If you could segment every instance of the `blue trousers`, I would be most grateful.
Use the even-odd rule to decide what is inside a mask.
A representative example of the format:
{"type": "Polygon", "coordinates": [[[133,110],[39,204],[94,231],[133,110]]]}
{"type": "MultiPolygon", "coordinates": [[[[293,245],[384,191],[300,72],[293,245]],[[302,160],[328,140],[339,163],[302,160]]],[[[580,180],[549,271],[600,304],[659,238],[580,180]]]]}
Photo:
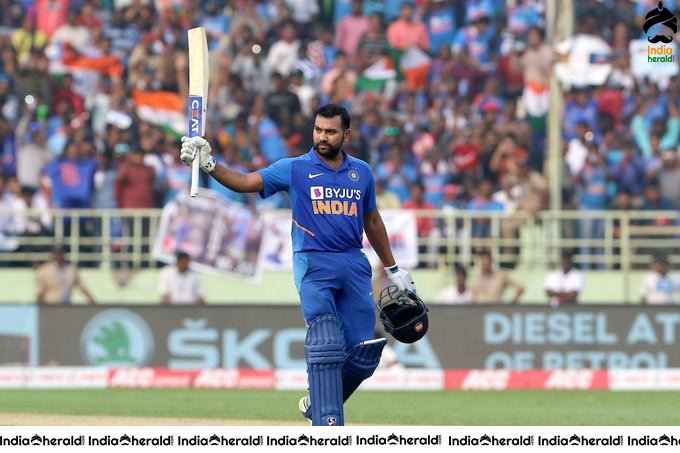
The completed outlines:
{"type": "Polygon", "coordinates": [[[330,314],[338,316],[341,320],[345,342],[345,353],[359,342],[373,339],[375,323],[374,301],[372,293],[371,279],[372,273],[367,257],[360,249],[351,249],[343,252],[296,252],[293,257],[295,282],[300,298],[303,315],[307,326],[317,317],[330,314]]]}

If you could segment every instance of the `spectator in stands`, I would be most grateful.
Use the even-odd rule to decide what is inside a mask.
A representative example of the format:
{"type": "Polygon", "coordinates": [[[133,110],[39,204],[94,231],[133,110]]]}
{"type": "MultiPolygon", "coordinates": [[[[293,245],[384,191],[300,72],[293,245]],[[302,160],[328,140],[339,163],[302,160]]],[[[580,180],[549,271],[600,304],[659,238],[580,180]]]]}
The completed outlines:
{"type": "Polygon", "coordinates": [[[15,251],[18,247],[16,236],[23,234],[24,230],[24,223],[22,218],[16,217],[21,214],[22,205],[20,200],[8,189],[7,178],[0,173],[0,211],[5,211],[0,213],[0,251],[15,251]]]}
{"type": "Polygon", "coordinates": [[[175,264],[166,266],[160,273],[158,290],[162,304],[205,304],[205,290],[198,274],[190,270],[190,256],[185,252],[180,252],[176,254],[176,260],[175,264]]]}
{"type": "Polygon", "coordinates": [[[273,44],[269,52],[267,59],[267,64],[272,70],[281,74],[286,77],[290,74],[294,67],[298,57],[298,50],[300,43],[296,35],[295,23],[289,22],[283,25],[281,39],[273,44]]]}
{"type": "Polygon", "coordinates": [[[650,272],[645,275],[640,291],[640,295],[642,303],[649,304],[657,304],[666,305],[676,303],[678,299],[677,297],[680,292],[680,278],[676,275],[670,274],[668,260],[665,255],[657,254],[653,258],[650,264],[650,272]]]}
{"type": "MultiPolygon", "coordinates": [[[[387,158],[376,167],[375,178],[385,181],[385,186],[387,190],[396,194],[402,203],[409,198],[409,185],[415,182],[417,175],[416,170],[411,164],[402,162],[401,151],[399,145],[392,145],[386,153],[387,158]]],[[[383,132],[384,135],[392,136],[400,134],[397,128],[387,127],[383,132]]]]}
{"type": "Polygon", "coordinates": [[[468,25],[458,30],[452,46],[454,54],[464,53],[468,55],[471,61],[475,62],[479,69],[485,73],[488,73],[494,70],[496,65],[494,59],[496,53],[493,48],[493,43],[496,33],[495,28],[490,25],[490,18],[485,11],[476,14],[472,14],[468,21],[468,25]]]}
{"type": "MultiPolygon", "coordinates": [[[[676,206],[668,199],[662,196],[659,185],[655,180],[645,187],[644,192],[644,201],[640,209],[650,211],[672,211],[676,209],[676,206]]],[[[666,222],[659,223],[655,221],[654,224],[659,225],[666,224],[666,222]]]]}
{"type": "Polygon", "coordinates": [[[440,304],[467,304],[472,302],[472,294],[470,289],[467,285],[467,272],[463,266],[457,263],[454,266],[455,284],[442,289],[435,298],[436,302],[440,304]]]}
{"type": "MultiPolygon", "coordinates": [[[[125,157],[118,169],[115,182],[115,194],[118,207],[122,209],[150,209],[156,205],[154,187],[156,172],[154,168],[144,163],[144,154],[139,148],[125,153],[125,157]]],[[[121,232],[124,237],[147,237],[149,233],[149,217],[142,217],[141,230],[133,217],[122,217],[121,222],[121,232]]],[[[149,249],[145,245],[144,250],[149,249]]]]}
{"type": "MultiPolygon", "coordinates": [[[[652,145],[652,139],[655,138],[658,145],[658,149],[673,149],[678,145],[680,138],[680,113],[674,102],[666,102],[664,97],[660,99],[652,97],[645,99],[641,108],[633,118],[631,124],[632,131],[635,138],[635,142],[642,152],[642,156],[648,159],[652,157],[654,152],[652,145]],[[668,108],[668,120],[665,119],[665,110],[662,104],[666,104],[668,108]]],[[[656,85],[650,84],[650,86],[656,89],[656,85]]]]}
{"type": "Polygon", "coordinates": [[[586,161],[588,153],[588,145],[594,143],[593,139],[594,137],[593,132],[588,129],[588,124],[582,120],[576,126],[576,136],[569,141],[567,152],[565,158],[570,173],[573,177],[577,177],[580,173],[586,161]]]}
{"type": "Polygon", "coordinates": [[[355,59],[360,40],[369,27],[369,19],[363,15],[362,8],[362,0],[352,0],[351,5],[351,14],[345,17],[338,22],[335,32],[335,45],[340,51],[345,53],[350,63],[356,63],[355,59]]]}
{"type": "Polygon", "coordinates": [[[62,78],[60,84],[55,84],[52,90],[53,98],[52,96],[53,108],[56,108],[56,104],[62,100],[66,101],[75,114],[78,115],[82,114],[85,110],[84,99],[74,89],[73,82],[73,76],[70,74],[65,74],[62,78]]]}
{"type": "Polygon", "coordinates": [[[17,62],[21,63],[26,62],[30,56],[30,52],[34,49],[42,49],[47,45],[48,39],[47,35],[41,30],[37,29],[37,19],[34,9],[25,18],[22,28],[17,28],[13,33],[11,37],[12,45],[16,53],[17,62]]]}
{"type": "Polygon", "coordinates": [[[75,266],[65,261],[65,251],[61,246],[57,246],[52,251],[51,260],[37,268],[36,273],[36,302],[39,304],[70,304],[73,289],[78,287],[85,297],[88,303],[92,305],[96,303],[93,296],[84,284],[75,266]]]}
{"type": "Polygon", "coordinates": [[[30,114],[24,114],[19,122],[16,131],[16,145],[18,149],[17,175],[21,184],[28,187],[37,188],[39,184],[40,177],[43,172],[44,166],[52,157],[49,153],[46,144],[46,131],[44,122],[30,122],[30,114]]]}
{"type": "Polygon", "coordinates": [[[524,286],[509,276],[505,271],[493,267],[491,254],[488,250],[483,250],[477,255],[479,268],[472,278],[471,287],[471,303],[487,303],[498,304],[504,302],[504,294],[507,288],[514,288],[515,291],[512,299],[512,303],[517,304],[525,290],[524,286]]]}
{"type": "Polygon", "coordinates": [[[640,201],[640,197],[643,195],[645,183],[645,166],[643,158],[635,155],[633,150],[629,144],[628,146],[622,146],[622,156],[621,160],[610,168],[609,177],[615,184],[619,188],[624,188],[630,192],[633,197],[640,201]]]}
{"type": "Polygon", "coordinates": [[[285,127],[290,128],[293,124],[293,119],[295,114],[301,112],[300,100],[296,94],[289,90],[287,79],[282,74],[274,72],[271,78],[272,90],[265,99],[267,116],[273,120],[280,127],[285,127]]]}
{"type": "Polygon", "coordinates": [[[67,12],[67,21],[55,30],[51,37],[51,40],[69,45],[79,53],[83,53],[87,45],[91,39],[90,29],[83,25],[78,24],[77,20],[78,16],[78,11],[71,9],[67,12]]]}
{"type": "MultiPolygon", "coordinates": [[[[424,188],[422,184],[418,182],[411,184],[409,191],[409,199],[403,203],[401,209],[422,210],[431,210],[435,207],[430,203],[424,200],[424,188]]],[[[434,219],[425,215],[417,215],[416,222],[418,238],[430,238],[434,228],[434,219]]],[[[424,244],[419,244],[419,255],[428,252],[428,245],[424,244]]],[[[433,260],[427,259],[428,262],[433,263],[433,260]]]]}
{"type": "Polygon", "coordinates": [[[389,46],[383,25],[383,19],[380,14],[374,13],[369,16],[367,29],[360,38],[357,49],[355,65],[358,70],[363,70],[383,57],[387,54],[389,46]]]}
{"type": "MultiPolygon", "coordinates": [[[[496,201],[492,198],[493,192],[493,186],[490,180],[482,180],[477,191],[477,195],[468,203],[467,208],[469,211],[482,213],[497,212],[503,212],[503,205],[496,201]]],[[[485,217],[477,217],[473,219],[472,230],[473,237],[490,237],[491,233],[491,222],[489,216],[485,217]]]]}
{"type": "Polygon", "coordinates": [[[554,52],[550,45],[545,42],[542,30],[534,25],[528,32],[528,42],[522,53],[520,63],[523,70],[523,76],[525,85],[534,84],[539,87],[547,87],[552,69],[552,65],[554,58],[554,52]]]}
{"type": "Polygon", "coordinates": [[[94,187],[94,177],[98,164],[95,159],[83,156],[78,143],[72,141],[68,142],[62,155],[45,165],[44,173],[50,178],[54,208],[91,208],[91,199],[94,187]]]}
{"type": "Polygon", "coordinates": [[[326,102],[351,106],[351,102],[354,95],[354,89],[357,77],[356,73],[351,68],[350,70],[347,56],[342,52],[338,52],[335,57],[335,68],[326,73],[322,80],[321,87],[321,92],[324,96],[326,102]]]}
{"type": "Polygon", "coordinates": [[[434,55],[440,52],[444,48],[449,48],[455,36],[456,26],[456,9],[453,3],[440,0],[435,0],[426,11],[424,22],[427,28],[430,42],[429,52],[434,55]]]}
{"type": "Polygon", "coordinates": [[[401,203],[399,197],[392,192],[385,190],[385,185],[383,180],[377,179],[375,181],[376,203],[378,209],[383,210],[394,209],[398,209],[401,207],[401,203]]]}
{"type": "Polygon", "coordinates": [[[578,303],[578,299],[585,286],[583,275],[574,265],[571,253],[564,251],[561,256],[561,268],[548,274],[544,285],[546,294],[549,299],[551,306],[555,307],[563,305],[570,305],[578,303]]]}
{"type": "Polygon", "coordinates": [[[414,13],[413,4],[407,1],[401,5],[399,19],[391,23],[387,30],[387,39],[390,46],[395,49],[400,50],[405,50],[412,46],[416,46],[427,52],[430,48],[430,44],[427,29],[420,19],[414,19],[414,13]]]}
{"type": "Polygon", "coordinates": [[[136,208],[146,209],[153,208],[155,205],[153,188],[156,175],[155,170],[150,166],[144,163],[144,153],[139,149],[135,149],[130,152],[125,152],[125,157],[119,166],[116,178],[116,196],[118,207],[125,209],[136,208]]]}
{"type": "Polygon", "coordinates": [[[588,89],[581,87],[577,87],[572,90],[571,97],[573,99],[566,103],[564,117],[564,130],[567,139],[571,140],[577,136],[577,126],[584,123],[590,131],[598,131],[598,121],[599,117],[597,108],[594,102],[591,98],[588,89]]]}
{"type": "Polygon", "coordinates": [[[653,179],[656,178],[658,181],[662,197],[670,201],[675,207],[680,207],[680,166],[678,166],[678,157],[676,152],[672,149],[667,149],[661,152],[661,164],[655,172],[651,175],[647,174],[653,179]]]}
{"type": "MultiPolygon", "coordinates": [[[[604,155],[600,153],[596,145],[592,142],[588,147],[588,152],[586,161],[577,175],[573,177],[572,182],[577,187],[578,197],[578,208],[582,211],[604,211],[607,206],[607,174],[604,155]]],[[[595,255],[602,255],[602,248],[592,246],[591,242],[601,242],[604,237],[605,219],[585,214],[579,221],[579,237],[589,242],[584,244],[581,248],[581,254],[586,257],[590,257],[591,250],[595,255]]],[[[595,260],[595,268],[602,268],[604,264],[595,260]]]]}

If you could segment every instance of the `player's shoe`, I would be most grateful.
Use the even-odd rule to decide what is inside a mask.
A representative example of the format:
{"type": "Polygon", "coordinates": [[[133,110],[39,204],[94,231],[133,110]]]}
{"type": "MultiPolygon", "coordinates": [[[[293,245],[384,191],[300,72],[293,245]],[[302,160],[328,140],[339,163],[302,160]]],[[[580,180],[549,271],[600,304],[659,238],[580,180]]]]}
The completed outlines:
{"type": "Polygon", "coordinates": [[[300,412],[310,423],[311,424],[312,423],[311,406],[311,399],[309,395],[306,395],[299,400],[299,408],[300,412]]]}

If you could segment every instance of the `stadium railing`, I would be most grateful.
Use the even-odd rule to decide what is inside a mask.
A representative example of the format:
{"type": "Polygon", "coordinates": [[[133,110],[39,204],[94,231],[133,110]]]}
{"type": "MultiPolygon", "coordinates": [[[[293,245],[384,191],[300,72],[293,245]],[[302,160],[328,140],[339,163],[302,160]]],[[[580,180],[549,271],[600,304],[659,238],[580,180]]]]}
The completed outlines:
{"type": "MultiPolygon", "coordinates": [[[[434,268],[455,263],[469,264],[480,250],[490,250],[494,262],[526,269],[542,269],[557,264],[563,251],[572,252],[575,263],[592,270],[626,270],[646,268],[653,255],[661,253],[668,255],[671,264],[680,264],[680,257],[673,256],[679,248],[680,229],[677,211],[544,211],[534,215],[523,213],[508,215],[501,213],[452,210],[414,210],[416,218],[432,218],[434,225],[430,232],[417,238],[421,266],[434,268]]],[[[109,267],[115,262],[124,262],[133,268],[155,266],[152,251],[162,213],[160,209],[132,209],[122,210],[72,209],[29,210],[19,213],[5,209],[0,211],[0,266],[25,266],[48,259],[50,249],[56,244],[66,246],[68,261],[84,266],[109,267]],[[16,226],[28,222],[38,226],[42,220],[41,231],[16,235],[16,226]]],[[[290,210],[275,211],[275,216],[290,217],[290,210]]]]}

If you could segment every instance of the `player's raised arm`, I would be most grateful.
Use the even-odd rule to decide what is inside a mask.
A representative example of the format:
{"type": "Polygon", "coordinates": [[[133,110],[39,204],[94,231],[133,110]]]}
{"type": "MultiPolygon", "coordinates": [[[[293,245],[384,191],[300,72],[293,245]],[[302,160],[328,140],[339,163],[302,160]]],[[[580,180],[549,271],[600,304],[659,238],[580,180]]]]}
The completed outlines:
{"type": "Polygon", "coordinates": [[[211,154],[212,149],[208,141],[201,137],[182,137],[182,146],[180,152],[180,159],[187,165],[191,166],[193,160],[197,153],[199,158],[201,169],[212,176],[216,180],[224,186],[236,192],[244,193],[257,192],[261,192],[264,186],[262,178],[260,174],[255,172],[245,174],[237,172],[217,163],[211,154]]]}

